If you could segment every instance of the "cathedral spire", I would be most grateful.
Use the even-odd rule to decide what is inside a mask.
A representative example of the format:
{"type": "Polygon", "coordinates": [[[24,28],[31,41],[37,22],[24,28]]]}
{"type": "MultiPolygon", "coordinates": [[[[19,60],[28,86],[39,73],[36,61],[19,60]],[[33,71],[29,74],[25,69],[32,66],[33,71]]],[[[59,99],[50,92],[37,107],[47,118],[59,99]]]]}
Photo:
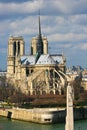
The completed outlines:
{"type": "Polygon", "coordinates": [[[40,56],[41,55],[43,54],[43,42],[41,33],[41,29],[40,16],[40,12],[39,10],[39,15],[38,19],[39,25],[39,32],[37,42],[37,50],[36,63],[39,58],[40,56]]]}
{"type": "Polygon", "coordinates": [[[40,17],[40,9],[39,12],[39,19],[38,17],[39,21],[39,36],[41,36],[41,28],[40,17]]]}
{"type": "Polygon", "coordinates": [[[38,23],[39,21],[39,31],[37,43],[37,52],[39,56],[39,58],[42,53],[43,55],[43,42],[41,32],[41,28],[40,17],[40,13],[39,11],[39,16],[38,21],[39,19],[38,23]]]}

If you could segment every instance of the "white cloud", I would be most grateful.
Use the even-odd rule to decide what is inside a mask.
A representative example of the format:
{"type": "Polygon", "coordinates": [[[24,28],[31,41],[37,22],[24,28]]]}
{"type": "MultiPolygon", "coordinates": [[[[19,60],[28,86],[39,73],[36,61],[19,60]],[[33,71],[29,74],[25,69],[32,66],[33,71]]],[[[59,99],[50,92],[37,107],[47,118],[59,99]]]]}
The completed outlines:
{"type": "Polygon", "coordinates": [[[28,35],[26,34],[30,35],[35,33],[36,30],[37,32],[38,26],[38,19],[39,18],[30,16],[22,19],[18,18],[20,19],[15,19],[14,21],[12,20],[6,20],[0,21],[0,35],[3,36],[10,34],[13,35],[28,35]],[[37,22],[34,21],[37,19],[37,22]]]}
{"type": "Polygon", "coordinates": [[[17,14],[23,14],[30,13],[34,12],[39,9],[40,5],[41,7],[43,3],[43,0],[39,1],[37,0],[33,0],[35,1],[31,1],[19,3],[11,3],[13,2],[9,3],[0,3],[0,15],[4,15],[8,14],[8,15],[16,13],[17,14]]]}
{"type": "Polygon", "coordinates": [[[76,24],[83,25],[83,26],[87,25],[87,14],[81,14],[77,15],[71,15],[69,18],[69,19],[72,24],[76,24]]]}
{"type": "Polygon", "coordinates": [[[85,44],[82,45],[82,50],[87,50],[87,43],[85,44]]]}
{"type": "Polygon", "coordinates": [[[76,34],[72,33],[68,33],[66,34],[53,34],[48,36],[50,42],[78,42],[86,39],[87,41],[87,35],[85,34],[76,34]]]}
{"type": "MultiPolygon", "coordinates": [[[[77,23],[77,18],[76,16],[68,17],[68,18],[60,16],[59,17],[53,16],[41,16],[41,20],[42,34],[43,34],[48,37],[48,41],[51,42],[81,42],[85,40],[87,40],[87,28],[85,25],[81,26],[83,25],[78,25],[77,23]],[[74,18],[76,18],[76,20],[73,21],[74,18]]],[[[37,35],[38,33],[38,16],[30,16],[26,17],[13,20],[6,20],[0,21],[0,35],[4,36],[4,35],[8,34],[15,35],[20,35],[24,36],[29,35],[29,36],[33,35],[37,35]]]]}
{"type": "Polygon", "coordinates": [[[78,43],[80,44],[76,43],[77,44],[69,43],[54,43],[55,46],[52,48],[58,49],[58,48],[62,50],[69,50],[67,51],[71,50],[76,51],[78,50],[83,51],[87,50],[87,43],[78,43]]]}
{"type": "Polygon", "coordinates": [[[86,13],[87,15],[87,10],[86,6],[87,2],[86,0],[54,0],[56,1],[52,0],[44,0],[44,10],[43,10],[46,15],[46,12],[51,15],[58,15],[65,14],[63,15],[68,14],[80,14],[83,13],[81,14],[86,13]]]}
{"type": "Polygon", "coordinates": [[[68,49],[74,46],[73,45],[73,44],[68,43],[70,44],[65,43],[67,44],[56,44],[56,47],[59,48],[63,48],[68,49]]]}
{"type": "Polygon", "coordinates": [[[55,0],[54,5],[54,7],[59,9],[61,12],[65,14],[65,13],[69,13],[71,5],[70,7],[70,3],[71,4],[69,0],[58,0],[60,1],[55,0]]]}
{"type": "Polygon", "coordinates": [[[39,12],[36,12],[40,9],[43,14],[57,15],[64,14],[87,14],[87,9],[86,4],[87,6],[87,0],[54,0],[56,1],[52,0],[33,0],[31,1],[23,2],[23,0],[20,4],[19,2],[17,3],[13,2],[5,3],[0,2],[0,15],[20,14],[24,14],[35,13],[35,14],[39,12]]]}
{"type": "Polygon", "coordinates": [[[75,51],[76,50],[80,50],[78,51],[82,50],[80,51],[86,51],[87,49],[87,43],[81,43],[74,46],[75,51]]]}

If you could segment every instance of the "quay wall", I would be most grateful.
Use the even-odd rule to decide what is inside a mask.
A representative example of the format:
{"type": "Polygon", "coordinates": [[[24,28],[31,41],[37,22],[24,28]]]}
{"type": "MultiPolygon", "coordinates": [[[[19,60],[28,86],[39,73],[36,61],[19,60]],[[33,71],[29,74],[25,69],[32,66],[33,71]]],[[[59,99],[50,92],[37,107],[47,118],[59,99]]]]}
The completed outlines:
{"type": "MultiPolygon", "coordinates": [[[[0,109],[0,116],[2,116],[12,119],[27,121],[31,122],[40,123],[46,124],[47,123],[58,123],[65,122],[66,112],[67,111],[63,109],[61,110],[57,108],[43,109],[44,108],[40,109],[41,108],[33,109],[26,109],[14,108],[12,109],[0,109]]],[[[87,108],[83,107],[85,108],[74,108],[74,116],[75,120],[86,119],[87,119],[87,108]]]]}

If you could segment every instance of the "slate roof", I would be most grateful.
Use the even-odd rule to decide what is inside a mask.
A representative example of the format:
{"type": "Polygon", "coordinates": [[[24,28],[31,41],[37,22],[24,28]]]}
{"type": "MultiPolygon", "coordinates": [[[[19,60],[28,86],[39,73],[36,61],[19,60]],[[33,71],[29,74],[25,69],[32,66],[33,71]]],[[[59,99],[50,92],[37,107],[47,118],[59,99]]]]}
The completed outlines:
{"type": "Polygon", "coordinates": [[[61,64],[63,63],[63,56],[61,55],[51,55],[51,56],[55,61],[58,65],[58,63],[61,64]]]}
{"type": "Polygon", "coordinates": [[[62,64],[63,63],[63,59],[62,55],[50,55],[48,54],[44,55],[45,54],[41,55],[36,63],[35,64],[36,56],[35,55],[23,56],[21,58],[21,64],[26,65],[36,65],[34,64],[39,65],[53,64],[51,65],[62,64]]]}
{"type": "Polygon", "coordinates": [[[52,57],[48,54],[46,55],[41,55],[36,64],[56,64],[56,63],[52,57]]]}
{"type": "Polygon", "coordinates": [[[30,56],[22,56],[21,59],[21,64],[28,65],[34,65],[35,63],[36,56],[32,55],[28,55],[30,56]]]}

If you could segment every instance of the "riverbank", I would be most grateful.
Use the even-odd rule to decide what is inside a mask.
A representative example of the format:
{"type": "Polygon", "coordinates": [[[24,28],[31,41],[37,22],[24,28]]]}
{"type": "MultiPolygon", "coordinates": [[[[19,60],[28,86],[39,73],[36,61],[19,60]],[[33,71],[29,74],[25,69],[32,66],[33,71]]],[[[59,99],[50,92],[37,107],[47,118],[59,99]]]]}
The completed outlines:
{"type": "MultiPolygon", "coordinates": [[[[45,124],[60,123],[65,122],[66,112],[66,110],[65,109],[53,108],[42,108],[26,109],[17,108],[13,108],[11,109],[0,109],[0,116],[3,116],[7,118],[13,119],[26,121],[30,122],[39,123],[45,124]]],[[[83,107],[79,108],[74,108],[74,119],[77,120],[87,119],[87,107],[83,107]]]]}

